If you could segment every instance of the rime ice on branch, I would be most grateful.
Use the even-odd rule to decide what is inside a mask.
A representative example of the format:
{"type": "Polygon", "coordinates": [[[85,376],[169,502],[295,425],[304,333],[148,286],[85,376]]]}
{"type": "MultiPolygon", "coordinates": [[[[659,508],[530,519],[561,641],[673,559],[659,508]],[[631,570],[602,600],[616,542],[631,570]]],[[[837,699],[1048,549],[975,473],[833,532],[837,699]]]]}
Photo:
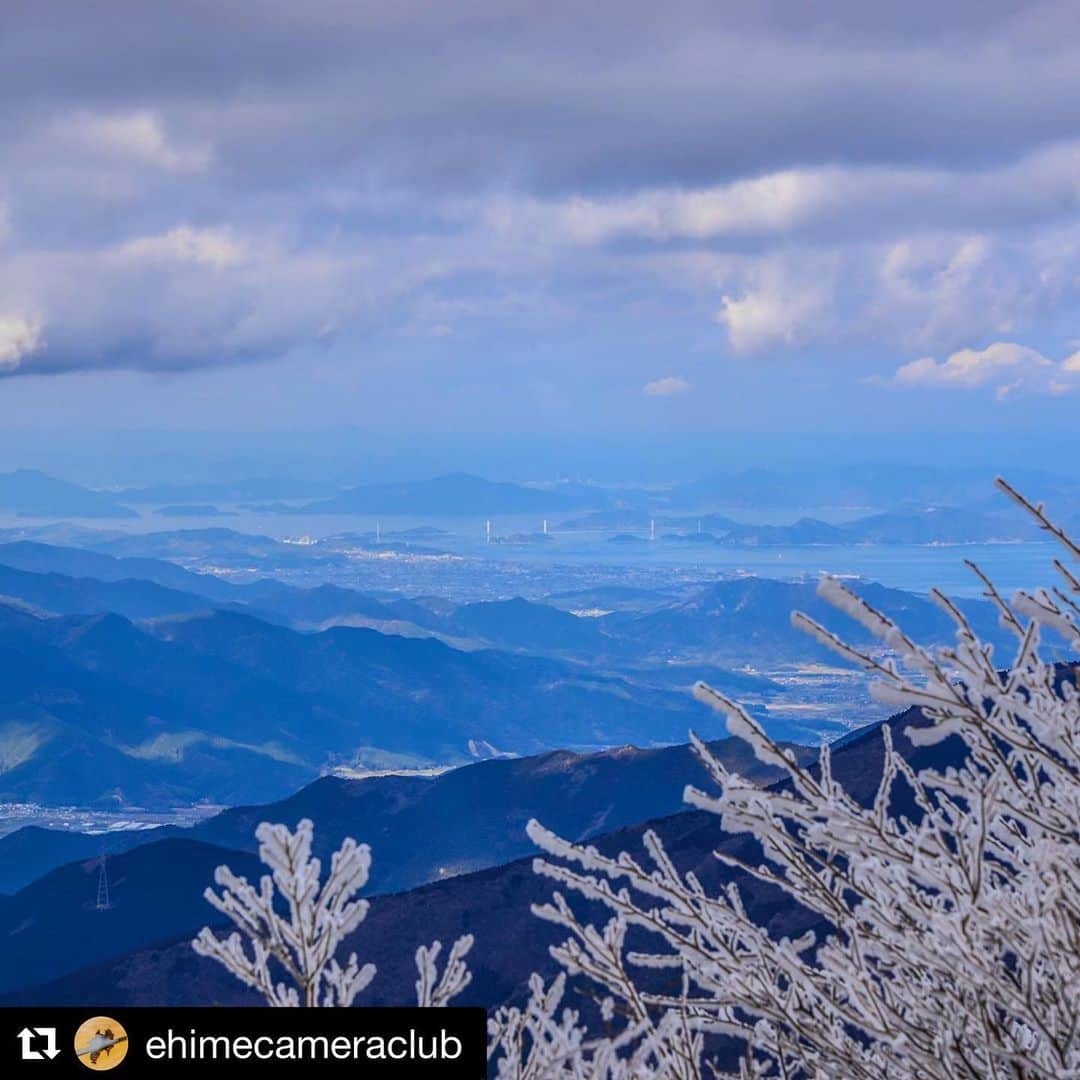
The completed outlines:
{"type": "MultiPolygon", "coordinates": [[[[728,770],[696,737],[693,745],[719,792],[685,791],[690,805],[716,815],[726,833],[751,833],[761,845],[763,860],[749,866],[721,850],[715,855],[733,869],[780,888],[830,933],[776,940],[748,914],[735,883],[710,896],[693,873],[680,873],[653,831],[644,834],[645,862],[625,852],[613,858],[530,823],[529,834],[548,856],[533,865],[564,890],[533,912],[568,931],[568,941],[551,951],[566,972],[547,987],[535,976],[526,1007],[499,1009],[490,1022],[490,1052],[500,1078],[778,1077],[891,1078],[1080,1077],[1080,705],[1075,666],[1065,671],[1039,658],[1040,633],[1050,631],[1080,650],[1080,581],[1062,560],[1054,560],[1059,584],[1005,600],[974,566],[1017,647],[1004,672],[957,608],[939,592],[932,594],[957,625],[953,646],[925,649],[835,579],[824,578],[819,593],[870,630],[893,654],[888,660],[854,647],[800,613],[792,621],[874,676],[876,696],[895,705],[920,707],[928,723],[905,732],[919,746],[958,736],[966,748],[957,766],[916,770],[893,747],[889,726],[883,724],[884,766],[875,800],[863,807],[832,778],[829,749],[822,748],[818,769],[804,769],[739,705],[702,683],[697,695],[727,715],[730,729],[787,778],[765,791],[728,770]],[[561,1003],[568,975],[599,1002],[605,1032],[591,1032],[561,1003]],[[731,1035],[745,1048],[736,1073],[724,1073],[710,1063],[707,1037],[731,1035]],[[581,921],[564,892],[601,904],[612,916],[603,929],[581,921]],[[911,817],[894,814],[892,795],[902,782],[918,807],[911,817]],[[647,974],[658,968],[668,975],[661,983],[647,974]]],[[[1076,561],[1080,550],[1043,512],[998,481],[1076,561]]]]}
{"type": "MultiPolygon", "coordinates": [[[[368,881],[371,862],[370,848],[348,837],[332,858],[330,875],[320,884],[321,861],[311,856],[313,822],[304,818],[293,834],[285,825],[261,823],[256,830],[260,859],[271,871],[256,888],[224,866],[218,866],[214,877],[222,892],[208,888],[204,894],[209,903],[231,919],[238,929],[222,940],[205,926],[192,944],[197,953],[215,959],[240,980],[261,993],[270,1006],[350,1006],[377,973],[374,964],[361,965],[353,952],[343,968],[335,957],[340,945],[364,920],[370,907],[367,899],[353,899],[368,881]],[[275,964],[290,982],[274,978],[275,964]]],[[[463,962],[474,941],[469,935],[456,940],[441,979],[435,967],[442,943],[418,948],[416,961],[420,977],[417,983],[419,1005],[444,1006],[467,986],[471,978],[463,962]]]]}
{"type": "MultiPolygon", "coordinates": [[[[553,859],[536,859],[534,870],[611,912],[603,928],[582,922],[562,891],[533,911],[570,934],[552,953],[564,970],[548,985],[534,974],[524,1006],[499,1008],[489,1020],[489,1059],[500,1080],[697,1080],[704,1077],[822,1077],[848,1080],[1029,1078],[1051,1080],[1080,1075],[1080,705],[1075,666],[1063,671],[1039,657],[1040,634],[1046,629],[1080,651],[1080,579],[1058,559],[1059,584],[1005,600],[975,566],[1017,649],[1004,672],[957,608],[939,592],[932,594],[957,625],[954,645],[928,650],[833,578],[821,581],[820,594],[873,632],[892,653],[888,660],[848,644],[802,614],[793,622],[875,677],[875,694],[892,704],[920,707],[928,724],[907,729],[909,740],[924,747],[956,735],[966,750],[956,766],[915,770],[893,747],[889,725],[881,726],[885,758],[876,798],[863,807],[834,780],[827,746],[816,769],[804,768],[736,703],[701,683],[696,693],[728,716],[729,727],[787,779],[765,791],[728,770],[696,737],[693,745],[719,791],[686,790],[688,803],[717,816],[725,832],[751,834],[762,847],[762,862],[747,865],[721,849],[715,855],[733,869],[781,889],[829,933],[777,940],[755,922],[734,882],[710,896],[694,874],[679,871],[652,830],[644,835],[647,861],[571,843],[531,821],[529,835],[553,859]],[[602,1030],[589,1031],[580,1013],[563,1004],[570,978],[580,980],[597,1007],[602,1030]],[[710,1039],[732,1037],[745,1049],[736,1073],[722,1073],[710,1059],[710,1039]],[[902,782],[917,808],[909,817],[894,813],[893,797],[902,782]]],[[[274,874],[255,889],[222,866],[216,874],[223,893],[206,895],[239,929],[223,941],[204,928],[194,944],[276,1005],[349,1005],[375,972],[352,956],[342,970],[333,954],[367,912],[366,902],[351,899],[368,879],[369,849],[346,840],[320,889],[318,860],[310,858],[311,822],[291,834],[284,826],[261,825],[260,854],[274,874]],[[273,982],[271,964],[278,964],[294,985],[273,982]],[[274,910],[275,888],[289,910],[288,921],[274,910]]],[[[440,944],[417,950],[419,1003],[443,1005],[468,984],[468,936],[455,943],[441,978],[436,969],[440,944]]],[[[1045,513],[999,482],[1077,561],[1080,549],[1045,513]]]]}

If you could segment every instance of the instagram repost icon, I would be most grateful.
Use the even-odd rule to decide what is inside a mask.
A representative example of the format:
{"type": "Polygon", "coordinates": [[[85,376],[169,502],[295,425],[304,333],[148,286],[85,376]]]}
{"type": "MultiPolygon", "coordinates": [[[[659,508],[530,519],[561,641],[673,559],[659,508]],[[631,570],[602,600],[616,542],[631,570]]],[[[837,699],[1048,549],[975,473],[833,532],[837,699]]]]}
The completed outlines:
{"type": "Polygon", "coordinates": [[[75,1051],[79,1061],[93,1071],[105,1071],[114,1068],[124,1060],[128,1049],[128,1038],[125,1028],[114,1019],[103,1016],[96,1016],[85,1021],[77,1030],[74,1041],[75,1051]]]}

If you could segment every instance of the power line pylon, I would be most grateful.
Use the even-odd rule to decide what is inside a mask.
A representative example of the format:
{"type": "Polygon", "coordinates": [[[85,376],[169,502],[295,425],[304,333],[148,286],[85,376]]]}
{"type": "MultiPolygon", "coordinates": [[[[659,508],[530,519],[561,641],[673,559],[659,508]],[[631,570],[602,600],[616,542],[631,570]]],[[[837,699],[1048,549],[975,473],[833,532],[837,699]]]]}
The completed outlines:
{"type": "Polygon", "coordinates": [[[99,911],[109,910],[112,906],[110,898],[105,846],[103,841],[101,851],[95,908],[99,911]]]}

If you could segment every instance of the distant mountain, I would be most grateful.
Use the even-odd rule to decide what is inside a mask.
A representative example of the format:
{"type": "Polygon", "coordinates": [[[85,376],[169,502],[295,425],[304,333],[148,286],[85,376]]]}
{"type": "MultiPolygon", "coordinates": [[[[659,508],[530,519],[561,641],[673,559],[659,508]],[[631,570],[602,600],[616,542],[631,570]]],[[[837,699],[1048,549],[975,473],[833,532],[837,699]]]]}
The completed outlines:
{"type": "Polygon", "coordinates": [[[684,546],[708,546],[715,545],[720,539],[713,534],[703,531],[690,531],[677,533],[665,533],[657,538],[665,544],[680,544],[684,546]]]}
{"type": "Polygon", "coordinates": [[[392,483],[374,483],[350,489],[328,499],[308,504],[298,510],[302,513],[415,515],[425,514],[447,516],[557,512],[590,505],[589,496],[502,482],[491,481],[465,473],[453,473],[429,480],[392,483]]]}
{"type": "Polygon", "coordinates": [[[1020,515],[1003,513],[994,514],[968,508],[924,507],[879,513],[838,524],[804,516],[789,524],[746,524],[713,512],[692,517],[605,510],[560,523],[559,529],[609,531],[623,530],[615,539],[643,539],[654,524],[661,541],[740,547],[785,547],[872,544],[914,545],[1028,541],[1040,538],[1036,527],[1020,515]]]}
{"type": "Polygon", "coordinates": [[[744,525],[733,523],[731,527],[720,536],[715,538],[714,542],[728,546],[742,547],[775,546],[835,545],[856,542],[852,531],[830,523],[808,518],[803,518],[790,525],[744,525]]]}
{"type": "MultiPolygon", "coordinates": [[[[119,831],[102,836],[29,826],[0,838],[0,893],[14,893],[64,863],[96,857],[106,845],[110,856],[165,839],[183,838],[255,853],[254,829],[261,820],[294,822],[308,816],[317,824],[315,853],[325,858],[360,827],[377,852],[371,888],[385,892],[412,888],[432,880],[501,863],[525,855],[532,848],[524,832],[524,822],[537,815],[577,839],[680,810],[685,784],[705,780],[701,766],[686,745],[651,749],[628,747],[586,755],[559,750],[534,757],[490,760],[434,775],[386,775],[353,779],[325,776],[278,803],[229,809],[193,827],[119,831]]],[[[714,751],[744,776],[772,776],[739,740],[725,739],[712,744],[714,751]]],[[[792,745],[793,752],[811,759],[817,751],[792,745]]]]}
{"type": "Polygon", "coordinates": [[[686,693],[651,688],[556,660],[485,650],[462,652],[429,638],[408,638],[343,627],[306,635],[244,614],[220,611],[137,626],[116,614],[43,619],[0,605],[0,667],[7,673],[0,692],[0,800],[92,804],[104,799],[158,806],[201,800],[231,803],[270,798],[311,779],[328,766],[357,761],[376,766],[389,754],[421,762],[467,761],[474,745],[527,754],[556,746],[602,746],[628,742],[679,742],[691,726],[718,726],[686,693]]]}
{"type": "Polygon", "coordinates": [[[257,876],[260,864],[254,855],[184,839],[170,839],[110,858],[108,867],[111,908],[96,911],[99,862],[95,857],[63,866],[11,896],[0,897],[0,917],[6,932],[0,936],[0,991],[11,990],[25,981],[27,970],[46,980],[72,970],[85,957],[92,963],[142,947],[161,938],[194,933],[206,922],[206,905],[201,896],[217,865],[227,862],[239,872],[257,876]]]}
{"type": "Polygon", "coordinates": [[[544,652],[567,653],[588,656],[611,652],[613,641],[606,635],[597,619],[581,618],[552,606],[515,598],[502,601],[487,601],[462,605],[443,621],[448,628],[463,636],[477,637],[500,647],[544,652]]]}
{"type": "Polygon", "coordinates": [[[289,550],[289,545],[271,537],[242,533],[236,530],[220,527],[167,530],[147,534],[131,533],[106,536],[96,541],[89,539],[80,545],[121,557],[148,557],[180,561],[202,559],[234,558],[258,561],[270,557],[277,564],[285,562],[291,553],[297,562],[303,560],[303,554],[289,550]]]}
{"type": "MultiPolygon", "coordinates": [[[[655,509],[651,510],[636,508],[620,508],[616,509],[595,511],[577,518],[561,521],[558,529],[575,531],[648,532],[654,523],[657,527],[668,526],[697,529],[710,533],[725,532],[739,524],[722,514],[711,513],[692,518],[675,517],[655,509]]],[[[654,501],[661,506],[666,502],[666,497],[657,496],[654,501]]]]}
{"type": "Polygon", "coordinates": [[[136,513],[124,505],[113,495],[96,491],[32,470],[22,470],[0,474],[0,512],[30,517],[75,518],[97,518],[116,519],[138,517],[136,513]]]}
{"type": "Polygon", "coordinates": [[[614,585],[600,585],[594,587],[550,594],[544,601],[565,610],[642,610],[659,607],[674,600],[674,594],[668,589],[648,589],[634,586],[614,585]]]}
{"type": "Polygon", "coordinates": [[[988,514],[970,510],[944,507],[890,512],[869,516],[838,525],[804,517],[791,525],[732,525],[716,542],[725,546],[795,546],[873,544],[951,544],[1030,540],[1038,539],[1038,528],[1022,518],[988,514]]]}
{"type": "MultiPolygon", "coordinates": [[[[530,915],[530,905],[550,898],[553,883],[532,873],[529,857],[500,866],[438,882],[408,892],[374,898],[370,915],[347,945],[378,967],[378,978],[359,1004],[404,1004],[410,1000],[415,973],[413,955],[417,945],[437,938],[446,942],[467,931],[477,939],[469,962],[475,977],[460,1003],[491,1007],[523,996],[526,977],[534,970],[549,974],[556,969],[547,949],[566,934],[530,915]]],[[[82,1004],[89,1000],[104,1005],[258,1004],[258,999],[216,964],[195,956],[185,935],[171,944],[163,943],[83,969],[44,985],[21,988],[2,999],[9,1004],[82,1004]]],[[[603,833],[590,841],[607,854],[626,850],[643,859],[641,838],[646,826],[659,833],[673,862],[684,872],[693,870],[707,891],[715,891],[728,881],[736,881],[749,911],[775,935],[794,936],[811,927],[808,913],[778,891],[723,866],[712,854],[717,848],[744,860],[761,858],[752,837],[725,834],[717,816],[693,810],[603,833]]],[[[879,785],[883,753],[878,724],[838,746],[833,756],[833,776],[859,801],[867,805],[879,785]]],[[[933,747],[914,747],[903,733],[906,726],[923,722],[918,713],[911,711],[888,720],[896,747],[918,768],[933,763],[939,767],[959,761],[964,748],[952,738],[933,747]]],[[[895,810],[912,812],[901,787],[895,810]]]]}
{"type": "Polygon", "coordinates": [[[112,612],[137,620],[204,611],[214,608],[244,609],[258,617],[304,629],[320,629],[334,624],[363,625],[412,636],[431,634],[446,640],[466,639],[512,649],[593,656],[608,650],[606,640],[593,620],[582,620],[557,608],[520,599],[460,605],[443,603],[433,606],[405,599],[379,600],[359,592],[330,585],[299,589],[267,578],[247,584],[232,584],[211,574],[196,574],[164,560],[113,557],[105,554],[23,541],[0,546],[0,598],[14,599],[45,614],[90,614],[112,612]]]}
{"type": "MultiPolygon", "coordinates": [[[[737,508],[755,511],[764,508],[820,508],[883,510],[919,508],[929,505],[969,505],[974,500],[999,513],[1008,509],[1006,502],[992,487],[993,471],[983,468],[951,468],[867,463],[784,470],[757,468],[711,474],[691,483],[678,485],[654,502],[655,508],[707,510],[737,508]]],[[[1058,503],[1062,508],[1075,501],[1078,491],[1077,481],[1034,470],[1013,470],[1009,476],[1030,498],[1058,503]]]]}
{"type": "Polygon", "coordinates": [[[14,598],[47,614],[82,614],[113,611],[133,619],[140,619],[205,610],[209,604],[205,597],[182,592],[150,582],[137,580],[101,581],[94,578],[73,578],[58,574],[38,574],[16,569],[0,563],[0,598],[14,598]]]}
{"type": "Polygon", "coordinates": [[[594,511],[583,516],[562,521],[559,525],[560,530],[585,531],[623,531],[638,530],[647,531],[654,516],[647,509],[629,508],[610,509],[594,511]]]}
{"type": "Polygon", "coordinates": [[[878,507],[895,505],[898,493],[909,499],[939,497],[945,477],[940,470],[931,468],[881,465],[855,465],[841,470],[833,468],[781,471],[759,468],[713,474],[671,489],[670,498],[672,506],[706,509],[714,507],[878,507]]]}
{"type": "Polygon", "coordinates": [[[26,542],[0,546],[0,598],[17,601],[40,613],[65,615],[115,613],[136,620],[187,614],[219,608],[243,609],[259,617],[297,627],[316,628],[338,621],[362,621],[370,625],[406,627],[412,618],[435,623],[428,609],[405,600],[383,603],[361,593],[328,585],[304,589],[265,579],[246,584],[233,584],[213,575],[193,573],[167,561],[141,558],[117,558],[100,553],[26,542]],[[77,577],[52,568],[65,568],[77,577]]]}
{"type": "MultiPolygon", "coordinates": [[[[431,778],[388,776],[363,780],[321,779],[280,804],[232,809],[190,830],[167,829],[102,838],[27,829],[0,840],[0,864],[28,856],[43,868],[42,854],[66,852],[70,862],[50,869],[11,896],[0,896],[0,919],[14,931],[0,937],[0,994],[25,982],[28,969],[40,982],[176,935],[191,934],[216,916],[201,898],[216,865],[227,861],[236,872],[257,875],[255,829],[260,820],[281,821],[293,826],[304,816],[316,822],[316,854],[326,862],[345,836],[354,835],[373,845],[374,860],[369,894],[403,890],[525,856],[533,850],[523,826],[536,815],[567,835],[583,839],[680,809],[686,783],[705,784],[705,773],[686,745],[656,750],[623,749],[584,757],[561,751],[525,760],[484,762],[431,778]],[[104,912],[93,911],[103,842],[108,845],[107,862],[112,908],[104,912]]],[[[728,738],[714,745],[716,753],[742,774],[767,780],[776,773],[757,762],[744,744],[728,738]]],[[[806,748],[792,748],[809,760],[814,753],[806,748]]]]}
{"type": "MultiPolygon", "coordinates": [[[[856,643],[871,641],[867,631],[818,596],[816,582],[792,582],[753,577],[722,579],[684,599],[644,612],[617,612],[602,619],[606,632],[616,638],[651,642],[656,655],[679,657],[702,656],[721,664],[758,664],[770,668],[812,660],[835,660],[835,655],[791,625],[790,614],[795,609],[839,630],[843,636],[856,643]]],[[[861,581],[856,589],[863,598],[903,625],[907,633],[919,640],[938,642],[951,640],[954,626],[942,610],[927,597],[861,581]]],[[[1014,640],[999,626],[992,605],[982,600],[960,600],[957,605],[968,614],[982,639],[1004,645],[1014,640]]]]}
{"type": "Polygon", "coordinates": [[[185,483],[163,483],[121,490],[120,495],[125,501],[136,504],[146,504],[235,503],[293,498],[313,498],[327,496],[333,493],[333,486],[317,479],[270,476],[221,481],[215,480],[185,483]]]}
{"type": "Polygon", "coordinates": [[[164,505],[157,508],[157,513],[163,517],[170,518],[211,518],[235,516],[235,511],[223,510],[212,504],[191,503],[193,504],[176,504],[164,505]]]}
{"type": "Polygon", "coordinates": [[[982,513],[966,508],[939,507],[916,511],[886,513],[865,518],[842,527],[848,542],[898,544],[958,543],[973,543],[993,541],[1028,541],[1042,539],[1036,526],[1024,516],[982,513]]]}
{"type": "MultiPolygon", "coordinates": [[[[745,577],[721,580],[675,600],[651,591],[604,588],[571,595],[571,603],[606,613],[584,618],[565,609],[566,597],[557,606],[519,598],[463,604],[401,599],[380,599],[329,584],[306,590],[268,579],[237,586],[207,574],[194,574],[162,560],[118,559],[100,554],[24,542],[0,547],[0,593],[46,613],[78,615],[112,611],[136,620],[225,608],[301,629],[320,629],[337,625],[372,628],[412,636],[435,636],[446,642],[571,658],[618,669],[641,668],[643,663],[680,659],[738,667],[750,662],[777,666],[826,658],[827,652],[790,625],[790,611],[795,607],[825,619],[834,618],[833,610],[816,596],[816,583],[745,577]],[[39,568],[61,567],[96,575],[92,578],[20,571],[6,564],[39,568]],[[153,580],[125,579],[127,570],[149,576],[153,580]]],[[[926,640],[947,640],[953,629],[938,607],[924,597],[871,584],[860,584],[860,590],[926,640]]],[[[962,601],[962,605],[989,641],[1006,640],[989,605],[981,601],[962,601]]],[[[866,640],[862,629],[852,624],[850,631],[855,640],[866,640]]]]}
{"type": "Polygon", "coordinates": [[[433,623],[430,609],[406,600],[379,601],[363,593],[330,585],[305,588],[290,586],[268,578],[238,585],[211,574],[191,572],[167,560],[141,557],[118,557],[100,552],[28,541],[0,544],[0,593],[58,614],[87,614],[111,611],[136,619],[188,613],[216,606],[247,608],[253,614],[311,628],[348,616],[365,616],[376,622],[405,622],[417,619],[423,626],[433,623]]]}
{"type": "Polygon", "coordinates": [[[407,623],[433,630],[443,629],[440,620],[433,618],[430,609],[418,602],[406,599],[379,600],[366,594],[332,585],[322,585],[311,588],[299,588],[267,579],[232,587],[232,601],[247,604],[256,611],[271,612],[299,627],[321,627],[349,617],[360,616],[371,620],[373,624],[407,623]]]}
{"type": "Polygon", "coordinates": [[[224,602],[230,602],[236,587],[212,575],[193,573],[168,560],[140,557],[120,557],[80,547],[63,546],[26,540],[0,544],[0,564],[39,574],[59,574],[74,578],[94,578],[101,582],[116,582],[131,578],[151,582],[181,592],[201,594],[224,602]]]}
{"type": "MultiPolygon", "coordinates": [[[[712,720],[685,693],[699,674],[759,703],[780,698],[784,689],[757,674],[727,671],[749,664],[769,674],[835,658],[791,625],[789,612],[798,607],[862,643],[866,632],[817,598],[815,583],[748,578],[724,579],[672,600],[651,592],[610,595],[630,604],[588,617],[524,599],[468,604],[422,600],[382,600],[330,586],[304,590],[270,580],[237,586],[156,560],[130,560],[23,543],[0,547],[0,595],[18,602],[0,607],[0,661],[11,674],[0,689],[0,800],[162,806],[208,799],[228,803],[273,798],[338,765],[451,764],[494,752],[533,753],[556,746],[601,747],[628,741],[650,744],[679,742],[690,727],[712,720]],[[111,580],[18,570],[7,561],[42,567],[61,565],[106,576],[111,580]],[[135,569],[188,588],[120,576],[135,569]]],[[[953,629],[943,612],[925,597],[864,583],[859,590],[923,641],[947,641],[953,629]]],[[[844,719],[826,712],[801,726],[774,710],[771,730],[804,741],[844,719]]],[[[1004,644],[1006,637],[985,601],[961,602],[984,639],[1004,644]]]]}

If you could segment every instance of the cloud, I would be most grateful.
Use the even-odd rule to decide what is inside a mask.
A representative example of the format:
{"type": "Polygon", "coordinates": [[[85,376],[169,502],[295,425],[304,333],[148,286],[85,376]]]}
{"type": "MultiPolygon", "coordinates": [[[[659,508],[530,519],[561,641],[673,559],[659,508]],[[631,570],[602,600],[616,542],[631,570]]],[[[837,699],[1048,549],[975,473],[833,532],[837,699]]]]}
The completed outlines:
{"type": "Polygon", "coordinates": [[[42,374],[90,368],[122,368],[172,371],[274,358],[299,348],[325,346],[346,322],[361,326],[366,313],[391,306],[410,285],[389,272],[378,276],[364,254],[307,247],[273,235],[239,233],[231,229],[198,229],[181,226],[98,249],[64,252],[30,252],[0,263],[0,291],[19,296],[42,314],[37,322],[12,318],[0,323],[1,368],[8,374],[42,374]],[[39,332],[45,322],[50,326],[47,342],[39,332]]]}
{"type": "Polygon", "coordinates": [[[642,189],[631,194],[546,200],[504,201],[490,208],[492,225],[505,233],[515,230],[534,235],[553,232],[576,244],[601,244],[631,238],[656,242],[742,242],[753,237],[834,235],[866,237],[887,235],[899,229],[942,227],[952,230],[1059,220],[1080,210],[1080,141],[1070,140],[1031,152],[1018,160],[976,171],[925,167],[823,166],[787,169],[710,187],[642,189]]]}
{"type": "Polygon", "coordinates": [[[1001,159],[1076,132],[1070,104],[1080,88],[1073,49],[1078,18],[1066,0],[1035,5],[999,0],[950,4],[949,15],[925,0],[906,5],[903,13],[844,0],[823,0],[810,9],[791,0],[765,5],[677,0],[660,11],[643,0],[600,0],[584,9],[538,16],[527,0],[471,0],[433,12],[430,5],[377,0],[361,5],[312,0],[302,21],[283,0],[252,0],[240,15],[201,3],[172,8],[127,2],[122,30],[102,38],[90,8],[77,0],[55,0],[49,5],[21,5],[6,19],[8,107],[15,116],[48,107],[152,115],[176,145],[213,145],[215,158],[250,180],[282,182],[302,168],[355,167],[441,187],[528,178],[535,187],[562,192],[678,184],[704,185],[782,170],[803,162],[967,161],[990,146],[1001,159]],[[437,50],[441,63],[418,67],[413,60],[437,50]],[[528,17],[531,33],[520,34],[518,19],[528,17]]]}
{"type": "Polygon", "coordinates": [[[115,256],[122,260],[157,262],[195,263],[219,269],[237,265],[245,261],[246,253],[228,229],[194,229],[185,224],[158,235],[142,237],[127,241],[116,249],[115,256]]]}
{"type": "Polygon", "coordinates": [[[161,118],[153,112],[143,109],[133,111],[98,113],[80,113],[60,121],[51,134],[58,143],[71,143],[71,149],[93,156],[110,156],[168,172],[198,172],[207,168],[211,159],[211,150],[205,145],[179,145],[167,138],[161,118]]]}
{"type": "Polygon", "coordinates": [[[715,320],[726,329],[730,343],[735,352],[743,354],[778,346],[794,346],[818,339],[830,324],[834,287],[833,276],[834,268],[827,259],[812,258],[806,263],[774,258],[747,259],[726,275],[728,281],[739,286],[738,295],[723,295],[715,320]]]}
{"type": "Polygon", "coordinates": [[[42,320],[19,315],[0,315],[0,372],[11,372],[17,370],[24,358],[34,353],[42,344],[42,320]]]}
{"type": "Polygon", "coordinates": [[[981,350],[961,349],[942,362],[926,357],[905,364],[898,369],[891,380],[894,386],[909,388],[946,388],[971,390],[990,386],[999,400],[1020,391],[1058,395],[1069,392],[1074,385],[1067,377],[1080,372],[1080,366],[1075,355],[1058,365],[1036,350],[1014,343],[996,342],[981,350]]]}
{"type": "Polygon", "coordinates": [[[1067,335],[1080,301],[1080,226],[1073,223],[1037,229],[976,234],[937,232],[903,233],[887,240],[784,246],[760,253],[720,255],[712,259],[709,272],[718,285],[722,302],[716,317],[735,352],[768,354],[778,349],[808,350],[816,346],[840,347],[849,350],[955,352],[973,338],[995,335],[1005,339],[1028,331],[1051,337],[1067,335]]]}
{"type": "Polygon", "coordinates": [[[688,392],[692,389],[692,385],[684,376],[668,376],[649,381],[643,388],[643,393],[648,396],[657,397],[666,397],[678,395],[688,392]]]}
{"type": "Polygon", "coordinates": [[[360,348],[371,334],[431,336],[431,326],[453,326],[442,361],[476,365],[513,331],[575,328],[599,339],[634,333],[645,321],[666,337],[690,333],[748,356],[870,344],[900,356],[947,355],[973,340],[1053,340],[1073,331],[1080,289],[1079,150],[1072,103],[1080,98],[1076,5],[1057,0],[1033,6],[1006,0],[889,6],[825,0],[819,4],[674,1],[659,9],[640,0],[599,0],[568,19],[520,0],[472,0],[460,5],[312,0],[302,20],[286,0],[252,0],[239,15],[219,5],[126,3],[116,34],[102,35],[92,7],[76,0],[13,6],[0,45],[7,85],[0,108],[6,138],[0,170],[0,291],[6,311],[38,313],[48,332],[3,365],[21,373],[123,367],[170,370],[248,362],[340,341],[360,348]],[[440,64],[417,66],[414,58],[438,52],[440,64]]]}

